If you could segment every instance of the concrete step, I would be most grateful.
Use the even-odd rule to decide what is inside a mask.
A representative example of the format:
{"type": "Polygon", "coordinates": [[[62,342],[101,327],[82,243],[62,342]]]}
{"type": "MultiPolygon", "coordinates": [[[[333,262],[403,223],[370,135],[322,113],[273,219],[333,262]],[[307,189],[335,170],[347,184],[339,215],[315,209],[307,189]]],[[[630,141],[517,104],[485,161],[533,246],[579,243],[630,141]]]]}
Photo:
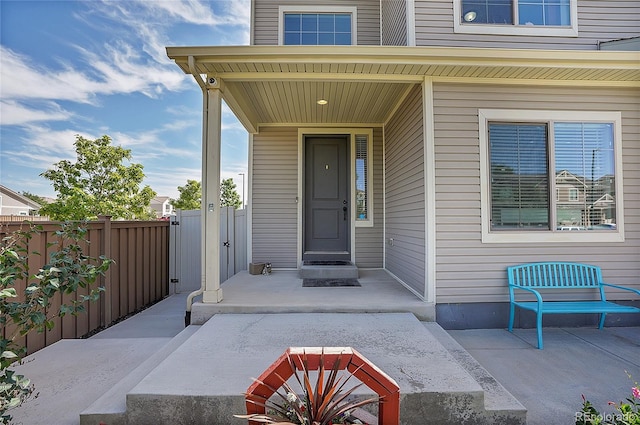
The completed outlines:
{"type": "Polygon", "coordinates": [[[422,322],[425,327],[451,354],[458,362],[480,385],[484,391],[485,403],[485,408],[488,415],[495,414],[495,423],[503,423],[501,418],[504,416],[505,412],[513,412],[526,418],[526,408],[501,384],[483,367],[452,337],[441,327],[437,323],[431,322],[422,322]]]}
{"type": "Polygon", "coordinates": [[[401,397],[401,421],[403,425],[448,424],[526,424],[526,410],[483,369],[476,363],[435,323],[425,325],[409,313],[342,314],[338,313],[293,313],[289,314],[216,314],[172,352],[127,393],[124,422],[103,421],[109,424],[167,425],[179,423],[198,424],[247,424],[242,420],[233,418],[233,414],[244,413],[244,393],[252,382],[251,378],[258,376],[276,360],[288,346],[309,347],[353,347],[393,378],[399,384],[401,397]]]}
{"type": "Polygon", "coordinates": [[[304,279],[308,278],[315,279],[351,279],[349,278],[357,279],[359,275],[357,267],[351,263],[342,265],[334,265],[330,264],[324,265],[308,264],[304,262],[300,265],[299,274],[299,278],[304,279]]]}
{"type": "Polygon", "coordinates": [[[193,325],[186,328],[172,339],[165,345],[142,363],[124,378],[111,388],[87,408],[80,413],[80,425],[97,425],[101,424],[116,425],[127,425],[126,412],[126,401],[127,393],[174,351],[178,348],[194,334],[199,327],[193,325]]]}

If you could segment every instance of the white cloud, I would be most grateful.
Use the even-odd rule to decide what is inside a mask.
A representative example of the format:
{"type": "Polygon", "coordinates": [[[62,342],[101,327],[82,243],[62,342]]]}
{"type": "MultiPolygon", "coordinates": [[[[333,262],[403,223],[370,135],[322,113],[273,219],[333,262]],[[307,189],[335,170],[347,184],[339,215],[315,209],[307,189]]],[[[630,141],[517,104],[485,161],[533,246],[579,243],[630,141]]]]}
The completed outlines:
{"type": "Polygon", "coordinates": [[[31,168],[36,169],[38,174],[48,169],[52,168],[53,164],[62,160],[75,160],[75,152],[73,144],[75,142],[77,134],[81,134],[83,137],[92,138],[92,136],[81,132],[68,129],[66,130],[56,131],[44,126],[30,125],[24,128],[24,136],[22,136],[17,150],[8,145],[3,146],[2,154],[3,160],[7,161],[7,171],[13,168],[18,167],[22,169],[31,168]]]}
{"type": "Polygon", "coordinates": [[[84,40],[85,46],[75,45],[84,66],[67,63],[59,63],[57,68],[45,66],[28,57],[1,45],[0,90],[5,101],[12,101],[8,104],[10,116],[1,120],[6,125],[18,125],[38,121],[50,121],[68,118],[69,114],[56,105],[49,103],[44,110],[25,104],[25,100],[67,101],[96,104],[100,95],[126,94],[139,92],[154,99],[165,90],[178,91],[187,86],[187,78],[166,56],[165,46],[172,44],[169,34],[174,25],[189,24],[209,27],[213,30],[218,29],[227,37],[235,38],[235,42],[225,44],[244,44],[248,42],[249,32],[250,0],[209,2],[189,0],[187,1],[87,2],[87,13],[75,15],[87,24],[106,32],[112,27],[109,22],[116,22],[119,28],[118,33],[101,46],[89,45],[90,40],[84,40]]]}
{"type": "Polygon", "coordinates": [[[2,123],[6,125],[19,125],[37,121],[49,121],[65,119],[71,115],[52,101],[69,101],[95,104],[98,95],[126,94],[139,92],[153,98],[164,90],[175,91],[182,89],[188,79],[175,67],[145,62],[130,45],[120,43],[114,46],[105,46],[102,57],[86,49],[78,47],[82,57],[87,64],[87,68],[82,70],[67,64],[58,69],[47,68],[1,45],[0,54],[2,58],[2,66],[0,70],[0,91],[3,97],[3,112],[2,123]],[[44,109],[37,106],[27,105],[26,101],[45,100],[44,109]]]}
{"type": "MultiPolygon", "coordinates": [[[[174,115],[181,116],[193,116],[196,111],[192,108],[186,105],[170,105],[165,109],[167,113],[174,115]]],[[[199,116],[201,117],[201,112],[199,116]]]]}
{"type": "Polygon", "coordinates": [[[70,129],[60,130],[53,130],[47,127],[41,126],[35,126],[34,125],[26,127],[26,134],[23,141],[27,149],[37,148],[39,152],[47,153],[49,158],[49,165],[58,160],[51,160],[52,156],[64,159],[68,159],[75,158],[75,150],[74,145],[77,134],[88,139],[94,139],[100,136],[90,134],[83,131],[70,129]]]}
{"type": "Polygon", "coordinates": [[[169,36],[172,27],[176,25],[192,25],[204,27],[212,32],[217,31],[223,34],[223,38],[213,39],[209,42],[205,41],[200,44],[248,44],[249,40],[250,8],[251,0],[243,0],[203,1],[197,0],[175,1],[155,0],[128,2],[104,0],[87,3],[90,8],[88,13],[117,22],[119,26],[124,26],[134,33],[141,44],[140,49],[159,63],[164,64],[171,63],[166,55],[165,46],[176,43],[169,36]]]}
{"type": "Polygon", "coordinates": [[[164,172],[145,172],[145,179],[144,183],[149,185],[160,196],[168,196],[176,199],[179,195],[177,188],[179,186],[184,186],[188,180],[192,180],[201,181],[201,172],[200,168],[172,168],[167,170],[164,172]]]}
{"type": "Polygon", "coordinates": [[[58,121],[70,119],[74,114],[63,109],[54,102],[43,102],[36,108],[29,108],[13,100],[3,100],[0,100],[0,125],[21,125],[34,122],[45,121],[58,121]]]}
{"type": "Polygon", "coordinates": [[[0,90],[4,99],[44,99],[67,100],[89,104],[97,85],[80,72],[69,69],[63,69],[56,71],[48,69],[32,61],[27,57],[0,45],[0,56],[2,60],[2,66],[0,70],[0,90]]]}
{"type": "Polygon", "coordinates": [[[168,131],[177,131],[185,129],[191,127],[195,127],[200,128],[200,120],[179,120],[177,121],[171,122],[163,124],[162,129],[168,131]]]}
{"type": "Polygon", "coordinates": [[[155,15],[160,12],[164,12],[174,19],[178,21],[199,25],[203,25],[214,26],[228,24],[237,24],[237,17],[232,15],[222,16],[223,17],[216,16],[210,6],[198,1],[188,0],[186,1],[149,1],[140,3],[152,14],[155,15]]]}

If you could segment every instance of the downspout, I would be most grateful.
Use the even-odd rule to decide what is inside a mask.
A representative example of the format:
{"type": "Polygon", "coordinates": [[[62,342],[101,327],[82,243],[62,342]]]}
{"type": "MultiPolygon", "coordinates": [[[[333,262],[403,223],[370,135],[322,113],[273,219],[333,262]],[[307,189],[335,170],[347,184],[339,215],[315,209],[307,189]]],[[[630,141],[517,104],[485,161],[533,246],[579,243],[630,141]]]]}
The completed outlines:
{"type": "MultiPolygon", "coordinates": [[[[195,61],[193,56],[188,56],[188,62],[189,70],[198,84],[201,88],[203,93],[203,106],[202,110],[203,116],[203,131],[202,144],[206,143],[206,138],[208,122],[207,118],[208,112],[208,102],[206,84],[199,73],[197,71],[195,65],[195,61]]],[[[201,278],[201,285],[199,289],[190,293],[187,298],[186,304],[185,323],[185,327],[189,326],[191,322],[191,314],[193,299],[203,293],[205,289],[205,280],[201,278]]],[[[204,252],[204,245],[206,242],[204,236],[201,241],[201,252],[204,252]]],[[[202,163],[203,168],[205,165],[205,157],[203,154],[202,163]]],[[[201,211],[203,207],[201,204],[201,211]]]]}

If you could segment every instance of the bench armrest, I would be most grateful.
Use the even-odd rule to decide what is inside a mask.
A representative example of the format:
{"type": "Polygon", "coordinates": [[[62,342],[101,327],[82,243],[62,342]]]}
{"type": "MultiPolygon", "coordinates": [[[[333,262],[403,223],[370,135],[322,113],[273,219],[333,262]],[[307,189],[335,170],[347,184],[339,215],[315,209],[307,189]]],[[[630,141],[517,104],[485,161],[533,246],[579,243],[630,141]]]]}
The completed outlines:
{"type": "Polygon", "coordinates": [[[630,291],[635,293],[638,295],[640,295],[640,290],[638,290],[631,288],[618,285],[611,284],[605,283],[601,283],[602,286],[610,287],[618,289],[630,291]]]}
{"type": "Polygon", "coordinates": [[[541,305],[543,301],[541,296],[539,292],[538,291],[531,288],[519,286],[517,285],[509,284],[510,301],[515,303],[515,298],[514,289],[518,289],[526,291],[533,293],[536,297],[538,304],[541,305]]]}

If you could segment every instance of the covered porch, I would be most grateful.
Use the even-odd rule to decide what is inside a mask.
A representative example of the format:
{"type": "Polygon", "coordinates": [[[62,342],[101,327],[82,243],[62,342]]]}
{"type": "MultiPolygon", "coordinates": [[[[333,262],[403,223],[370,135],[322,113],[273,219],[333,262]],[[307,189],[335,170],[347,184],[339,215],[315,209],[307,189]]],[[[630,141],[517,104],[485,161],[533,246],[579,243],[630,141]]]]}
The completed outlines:
{"type": "MultiPolygon", "coordinates": [[[[433,309],[442,293],[437,274],[443,242],[438,245],[438,231],[460,229],[459,223],[448,221],[450,193],[437,184],[437,178],[458,179],[455,169],[443,167],[438,177],[436,164],[444,155],[436,144],[438,104],[433,94],[442,84],[461,84],[471,92],[481,86],[562,87],[626,87],[640,75],[634,55],[617,52],[567,51],[538,51],[507,49],[364,46],[317,47],[285,46],[225,46],[221,47],[169,47],[166,52],[184,72],[193,76],[203,91],[203,259],[202,288],[189,299],[188,312],[195,296],[202,294],[203,304],[224,304],[232,285],[220,285],[218,260],[221,243],[218,231],[218,185],[220,174],[220,151],[221,101],[225,101],[250,134],[248,221],[248,261],[270,261],[278,272],[297,270],[304,258],[305,219],[304,137],[309,134],[350,137],[352,161],[357,138],[367,134],[373,142],[372,223],[359,223],[356,212],[357,178],[352,166],[347,206],[349,255],[358,267],[384,270],[428,309],[433,309]],[[260,167],[260,177],[255,174],[255,168],[260,167]]],[[[459,137],[455,128],[443,130],[470,143],[460,145],[468,150],[469,164],[477,163],[477,122],[472,122],[459,137]]],[[[476,197],[476,180],[471,179],[471,185],[458,184],[459,189],[476,197]]],[[[455,251],[457,265],[447,266],[465,268],[465,250],[455,251]]],[[[278,292],[277,285],[265,287],[265,297],[278,292]]],[[[504,274],[501,268],[492,282],[497,287],[504,274]]],[[[466,232],[480,232],[474,223],[464,227],[466,232]]],[[[469,177],[475,177],[476,169],[469,169],[469,177]]]]}
{"type": "Polygon", "coordinates": [[[360,270],[359,282],[362,286],[348,287],[304,287],[296,270],[275,271],[270,275],[252,275],[244,270],[221,284],[225,297],[220,303],[195,302],[192,307],[191,324],[199,325],[204,323],[215,314],[227,313],[389,313],[412,312],[420,321],[434,321],[435,309],[407,289],[384,270],[360,270]]]}

